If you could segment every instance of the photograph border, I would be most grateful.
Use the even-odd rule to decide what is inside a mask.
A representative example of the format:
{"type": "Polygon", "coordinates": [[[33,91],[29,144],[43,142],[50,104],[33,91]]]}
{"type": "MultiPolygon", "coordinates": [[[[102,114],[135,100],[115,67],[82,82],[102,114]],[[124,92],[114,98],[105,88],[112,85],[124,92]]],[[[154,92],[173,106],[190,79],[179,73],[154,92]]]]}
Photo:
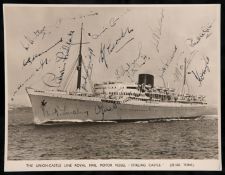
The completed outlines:
{"type": "MultiPolygon", "coordinates": [[[[31,170],[31,169],[24,167],[24,164],[19,165],[20,168],[19,171],[36,171],[33,169],[31,170]]],[[[6,94],[5,103],[5,114],[7,114],[8,110],[7,96],[7,92],[6,91],[5,96],[6,94]],[[7,108],[7,112],[6,110],[7,108]]],[[[82,171],[86,170],[91,171],[98,171],[101,169],[93,169],[89,170],[86,168],[84,169],[79,169],[75,170],[78,171],[82,170],[82,171]]],[[[63,171],[65,170],[55,168],[57,169],[53,169],[49,170],[44,169],[44,171],[63,171]]],[[[137,170],[140,171],[146,171],[147,169],[140,168],[142,169],[138,170],[140,169],[129,169],[129,171],[137,170]]],[[[10,163],[12,162],[9,162],[9,164],[5,166],[5,170],[8,170],[7,166],[16,166],[10,163]]],[[[7,78],[5,76],[5,90],[7,91],[7,78]]],[[[220,132],[222,135],[221,128],[220,130],[221,126],[219,128],[218,138],[219,137],[221,138],[220,132]]],[[[198,171],[204,171],[208,170],[209,171],[213,171],[209,169],[198,169],[198,171]]],[[[220,123],[224,120],[223,119],[220,111],[221,121],[220,119],[219,124],[222,124],[220,123]]],[[[220,149],[219,153],[222,157],[221,150],[221,145],[220,143],[219,145],[220,149]]],[[[5,148],[5,161],[6,159],[7,150],[5,146],[5,148]]],[[[224,66],[221,66],[221,72],[224,72],[224,66]]],[[[180,170],[182,169],[169,169],[169,171],[180,170]]],[[[188,169],[184,171],[193,171],[195,169],[192,169],[188,170],[188,169]]],[[[205,165],[206,162],[201,162],[203,163],[202,166],[206,166],[205,165]]],[[[6,131],[5,139],[6,137],[6,140],[8,136],[6,131]]],[[[111,169],[104,169],[107,171],[111,171],[111,169]]],[[[7,122],[7,117],[5,123],[5,124],[9,124],[7,122]]],[[[6,130],[8,127],[8,125],[5,125],[6,130]]],[[[117,171],[122,170],[120,169],[114,169],[117,171]]],[[[6,40],[4,40],[4,44],[6,45],[6,40]]],[[[223,65],[222,60],[221,58],[221,65],[223,65]]],[[[73,169],[71,170],[67,170],[70,171],[76,171],[73,169]]],[[[5,71],[7,71],[6,65],[5,67],[5,71]]],[[[221,36],[223,35],[221,29],[221,36]]],[[[223,45],[223,43],[221,43],[221,48],[223,45]]],[[[153,170],[159,170],[157,169],[150,169],[153,170]]],[[[5,142],[5,145],[7,145],[7,142],[5,142]]],[[[223,22],[222,21],[222,17],[221,18],[221,22],[223,22]]],[[[221,80],[222,80],[222,74],[221,76],[221,80]]],[[[221,81],[221,86],[222,84],[222,82],[224,81],[221,81]]],[[[222,163],[220,167],[222,168],[222,163]]],[[[221,23],[221,28],[222,26],[222,24],[223,23],[221,23]]],[[[79,162],[82,160],[78,160],[79,162]]],[[[222,90],[222,89],[223,88],[219,89],[222,90]]],[[[75,162],[73,161],[72,161],[73,163],[75,162]]],[[[222,59],[222,54],[221,57],[222,59]]],[[[222,104],[222,99],[221,102],[222,104]]],[[[127,161],[126,158],[125,160],[127,161]]],[[[155,161],[157,160],[152,160],[155,161]]],[[[218,170],[219,171],[222,169],[218,170]]],[[[126,171],[128,170],[123,170],[126,171]]],[[[192,5],[191,3],[190,5],[192,5]]],[[[220,142],[221,143],[221,139],[220,142]]],[[[106,161],[108,161],[107,159],[106,161]]],[[[180,159],[179,161],[181,161],[180,159]]],[[[164,168],[163,170],[165,170],[164,168]]],[[[222,9],[221,10],[222,12],[222,9]]],[[[222,161],[222,158],[221,159],[222,161]]],[[[102,169],[101,170],[102,172],[102,169]]]]}

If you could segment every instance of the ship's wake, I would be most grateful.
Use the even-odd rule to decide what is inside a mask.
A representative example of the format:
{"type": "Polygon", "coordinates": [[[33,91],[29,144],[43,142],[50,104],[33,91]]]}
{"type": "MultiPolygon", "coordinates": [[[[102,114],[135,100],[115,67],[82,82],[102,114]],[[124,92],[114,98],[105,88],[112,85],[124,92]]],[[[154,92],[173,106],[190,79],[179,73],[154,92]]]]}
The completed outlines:
{"type": "Polygon", "coordinates": [[[136,121],[127,120],[117,121],[104,120],[94,121],[89,119],[85,120],[74,119],[72,120],[54,120],[48,121],[41,123],[36,124],[38,125],[50,125],[61,124],[65,124],[88,123],[121,123],[123,122],[139,124],[150,123],[165,122],[182,121],[187,121],[192,120],[190,121],[197,120],[212,120],[217,119],[218,116],[216,115],[212,115],[208,116],[209,115],[205,116],[200,116],[193,118],[175,118],[157,119],[144,120],[136,121]]]}
{"type": "Polygon", "coordinates": [[[85,120],[73,119],[75,120],[53,120],[42,123],[37,124],[40,125],[48,125],[61,124],[65,124],[80,123],[117,123],[117,121],[105,121],[107,120],[103,121],[94,121],[89,119],[85,120]]]}
{"type": "Polygon", "coordinates": [[[190,118],[186,119],[182,119],[178,118],[180,119],[176,118],[172,119],[173,118],[169,119],[154,119],[143,121],[144,120],[140,121],[138,121],[132,122],[137,124],[142,123],[140,124],[146,123],[150,123],[165,122],[180,121],[196,120],[200,120],[203,118],[199,117],[199,118],[189,119],[190,118]]]}
{"type": "Polygon", "coordinates": [[[146,120],[136,121],[132,123],[150,123],[161,122],[165,122],[180,121],[187,121],[191,120],[189,121],[198,120],[214,120],[218,118],[218,116],[216,115],[208,115],[204,116],[198,116],[194,118],[172,118],[158,119],[154,119],[146,120]]]}

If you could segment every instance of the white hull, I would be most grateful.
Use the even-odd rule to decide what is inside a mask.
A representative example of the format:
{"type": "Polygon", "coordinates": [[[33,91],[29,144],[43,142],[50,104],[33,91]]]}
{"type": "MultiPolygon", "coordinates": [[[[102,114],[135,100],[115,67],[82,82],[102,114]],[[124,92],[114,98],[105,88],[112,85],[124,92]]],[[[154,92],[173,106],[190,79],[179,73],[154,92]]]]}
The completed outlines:
{"type": "Polygon", "coordinates": [[[32,108],[34,116],[34,123],[39,124],[51,121],[103,121],[115,121],[122,120],[120,121],[133,120],[148,120],[152,119],[181,118],[187,118],[196,117],[208,114],[208,108],[206,105],[194,104],[168,103],[160,102],[152,102],[148,103],[144,102],[136,103],[132,103],[132,101],[129,101],[122,104],[117,104],[105,102],[102,102],[100,98],[95,97],[91,97],[77,96],[60,93],[56,94],[44,92],[28,91],[29,96],[32,104],[32,108]]]}

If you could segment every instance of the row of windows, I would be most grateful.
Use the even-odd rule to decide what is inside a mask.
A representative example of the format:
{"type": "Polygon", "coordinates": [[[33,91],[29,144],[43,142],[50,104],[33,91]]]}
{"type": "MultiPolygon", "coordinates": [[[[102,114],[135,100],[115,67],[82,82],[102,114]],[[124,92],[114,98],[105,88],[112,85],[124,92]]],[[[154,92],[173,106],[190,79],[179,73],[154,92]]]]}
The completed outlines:
{"type": "Polygon", "coordinates": [[[134,95],[136,93],[132,93],[128,92],[130,93],[126,92],[109,92],[109,94],[114,95],[134,95]]]}
{"type": "Polygon", "coordinates": [[[112,86],[95,86],[95,89],[137,89],[137,87],[130,87],[122,86],[124,87],[112,86]]]}

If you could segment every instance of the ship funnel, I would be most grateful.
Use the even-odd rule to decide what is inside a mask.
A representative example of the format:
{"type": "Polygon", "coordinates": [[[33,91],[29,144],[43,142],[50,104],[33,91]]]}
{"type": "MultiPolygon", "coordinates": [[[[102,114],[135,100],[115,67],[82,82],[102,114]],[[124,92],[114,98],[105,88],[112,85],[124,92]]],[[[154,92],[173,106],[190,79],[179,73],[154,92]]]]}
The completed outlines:
{"type": "Polygon", "coordinates": [[[145,85],[151,85],[151,87],[154,87],[154,76],[150,74],[139,74],[138,83],[140,85],[144,84],[145,85]]]}

